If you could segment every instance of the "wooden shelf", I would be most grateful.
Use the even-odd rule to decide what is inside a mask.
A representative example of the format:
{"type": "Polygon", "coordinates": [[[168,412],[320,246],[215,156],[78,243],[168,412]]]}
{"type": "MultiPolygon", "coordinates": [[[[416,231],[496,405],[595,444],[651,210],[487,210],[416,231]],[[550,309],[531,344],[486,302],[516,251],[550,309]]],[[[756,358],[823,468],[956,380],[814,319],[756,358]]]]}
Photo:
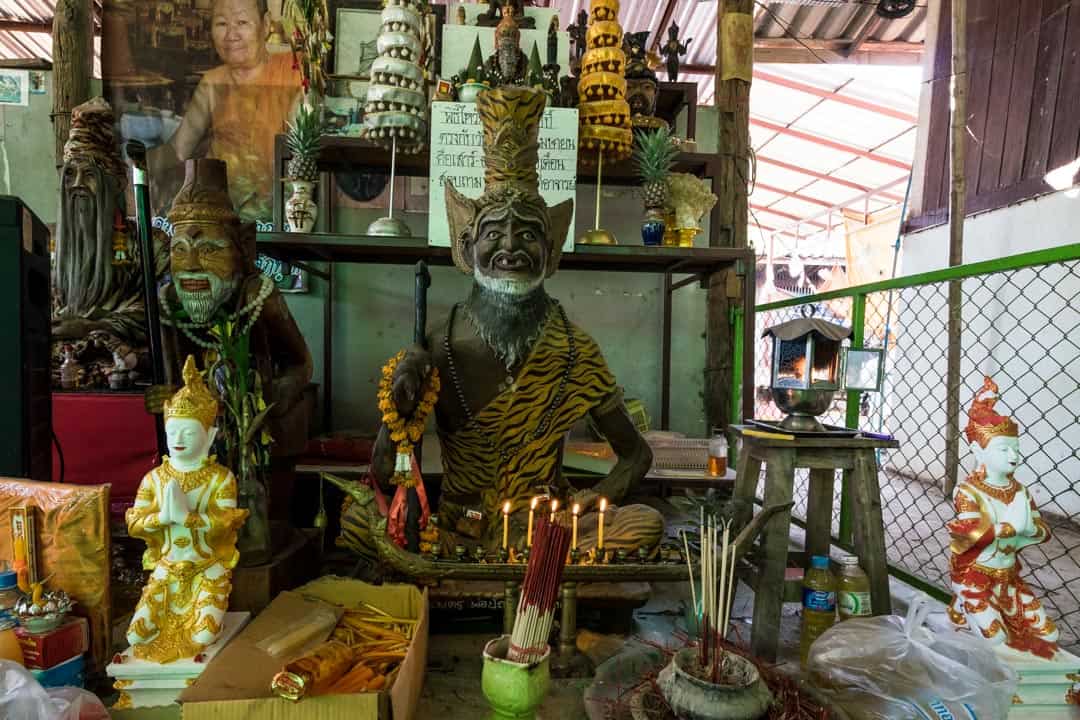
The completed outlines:
{"type": "MultiPolygon", "coordinates": [[[[392,238],[356,235],[312,233],[258,233],[258,250],[283,260],[298,261],[316,261],[408,265],[424,259],[431,265],[448,266],[452,264],[450,248],[429,246],[424,238],[392,238]]],[[[753,256],[751,249],[719,248],[669,248],[665,247],[577,245],[573,253],[563,253],[559,269],[652,273],[707,274],[732,265],[742,259],[752,268],[753,256]]]]}
{"type": "MultiPolygon", "coordinates": [[[[317,166],[320,171],[333,172],[367,172],[389,174],[390,153],[358,137],[336,136],[323,136],[317,166]]],[[[702,177],[712,177],[717,170],[718,156],[714,154],[696,153],[680,153],[673,171],[692,174],[702,177]]],[[[605,185],[622,186],[636,186],[640,184],[640,178],[635,164],[630,158],[616,163],[605,163],[603,170],[603,181],[605,185]]],[[[414,154],[398,154],[396,167],[398,175],[405,177],[430,177],[430,160],[428,150],[414,154]]],[[[596,161],[586,163],[588,153],[582,153],[579,157],[578,170],[578,182],[596,181],[596,161]]],[[[281,161],[287,160],[290,156],[284,145],[284,135],[277,135],[281,161]]]]}

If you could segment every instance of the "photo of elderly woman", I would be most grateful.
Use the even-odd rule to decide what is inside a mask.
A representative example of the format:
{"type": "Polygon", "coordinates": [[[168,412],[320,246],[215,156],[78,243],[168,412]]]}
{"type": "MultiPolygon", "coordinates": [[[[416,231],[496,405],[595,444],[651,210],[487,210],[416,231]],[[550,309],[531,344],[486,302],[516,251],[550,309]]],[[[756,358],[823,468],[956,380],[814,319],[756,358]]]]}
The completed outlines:
{"type": "Polygon", "coordinates": [[[212,157],[227,161],[230,191],[236,209],[245,221],[271,221],[271,198],[275,174],[273,166],[274,139],[299,104],[301,96],[301,78],[267,0],[107,0],[104,11],[103,72],[106,91],[120,115],[121,134],[124,139],[138,138],[147,144],[154,205],[160,215],[169,206],[182,178],[183,160],[198,157],[212,157]]]}

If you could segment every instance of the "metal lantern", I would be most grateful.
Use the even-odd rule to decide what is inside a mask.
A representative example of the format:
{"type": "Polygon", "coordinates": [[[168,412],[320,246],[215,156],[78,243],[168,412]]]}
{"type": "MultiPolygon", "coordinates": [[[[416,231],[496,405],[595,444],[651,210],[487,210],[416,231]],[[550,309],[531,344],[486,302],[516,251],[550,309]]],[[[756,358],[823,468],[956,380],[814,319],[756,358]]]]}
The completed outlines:
{"type": "Polygon", "coordinates": [[[786,430],[809,432],[826,432],[816,417],[828,409],[837,390],[841,389],[841,343],[852,336],[851,329],[813,316],[813,308],[808,316],[768,328],[762,335],[773,337],[773,356],[771,376],[771,394],[778,408],[789,414],[780,425],[786,430]]]}

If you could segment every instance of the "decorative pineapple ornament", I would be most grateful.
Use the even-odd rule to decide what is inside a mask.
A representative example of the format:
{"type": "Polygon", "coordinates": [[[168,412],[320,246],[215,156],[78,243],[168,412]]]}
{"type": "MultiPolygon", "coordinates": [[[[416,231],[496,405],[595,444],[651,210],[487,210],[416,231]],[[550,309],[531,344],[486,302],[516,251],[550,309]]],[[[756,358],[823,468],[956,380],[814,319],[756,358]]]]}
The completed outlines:
{"type": "Polygon", "coordinates": [[[313,193],[318,171],[317,162],[321,139],[321,111],[301,103],[294,121],[287,123],[286,143],[291,155],[286,167],[287,179],[291,183],[292,193],[285,205],[285,215],[289,231],[305,233],[313,230],[317,220],[317,206],[313,199],[313,193]]]}
{"type": "Polygon", "coordinates": [[[302,104],[298,109],[295,120],[287,123],[286,143],[291,155],[287,165],[287,179],[291,181],[299,180],[313,183],[317,177],[317,159],[320,147],[321,135],[320,113],[315,109],[302,104]]]}
{"type": "Polygon", "coordinates": [[[642,182],[642,195],[645,208],[645,217],[642,224],[642,238],[645,245],[662,245],[665,226],[665,212],[670,200],[668,177],[678,155],[679,150],[672,141],[671,132],[665,127],[649,132],[639,132],[636,137],[636,143],[633,154],[642,182]]]}
{"type": "Polygon", "coordinates": [[[648,209],[662,209],[669,204],[668,176],[679,154],[679,150],[672,141],[671,131],[666,128],[660,128],[650,132],[642,132],[637,135],[633,156],[638,168],[642,183],[643,204],[648,209]]]}

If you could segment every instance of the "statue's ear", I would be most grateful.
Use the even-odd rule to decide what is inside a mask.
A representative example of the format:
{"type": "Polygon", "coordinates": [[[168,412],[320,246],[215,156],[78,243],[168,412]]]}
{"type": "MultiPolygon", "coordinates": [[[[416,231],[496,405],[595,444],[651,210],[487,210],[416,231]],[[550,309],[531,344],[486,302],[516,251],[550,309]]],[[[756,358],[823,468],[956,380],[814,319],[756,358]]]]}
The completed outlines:
{"type": "Polygon", "coordinates": [[[464,273],[473,274],[472,253],[472,225],[477,213],[477,205],[475,201],[463,195],[455,189],[450,181],[445,182],[445,195],[448,224],[452,249],[452,256],[456,267],[464,273]]]}
{"type": "Polygon", "coordinates": [[[548,209],[549,221],[549,238],[552,244],[547,271],[547,275],[551,276],[557,269],[561,258],[562,250],[570,225],[573,215],[573,199],[568,199],[548,209]]]}

